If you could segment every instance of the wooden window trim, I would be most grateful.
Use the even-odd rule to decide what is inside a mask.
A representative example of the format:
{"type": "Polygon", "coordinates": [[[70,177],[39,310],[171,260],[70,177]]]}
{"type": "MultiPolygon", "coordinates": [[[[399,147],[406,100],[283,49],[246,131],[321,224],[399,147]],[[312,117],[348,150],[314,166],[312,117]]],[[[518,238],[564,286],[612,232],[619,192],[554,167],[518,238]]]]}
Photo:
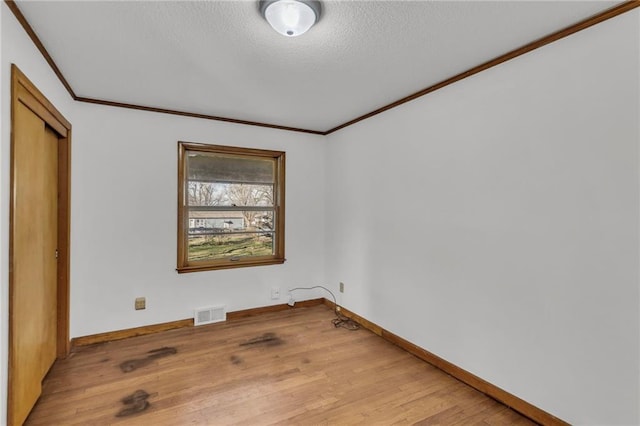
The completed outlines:
{"type": "Polygon", "coordinates": [[[177,205],[178,209],[177,220],[177,273],[183,273],[213,270],[280,264],[285,263],[285,152],[277,151],[216,145],[178,141],[178,178],[177,205]],[[276,233],[274,237],[275,253],[270,256],[257,256],[233,260],[229,259],[189,262],[188,257],[186,224],[188,224],[188,208],[185,201],[186,193],[186,163],[188,151],[195,151],[268,158],[274,159],[276,166],[275,183],[276,187],[274,204],[276,233]]]}

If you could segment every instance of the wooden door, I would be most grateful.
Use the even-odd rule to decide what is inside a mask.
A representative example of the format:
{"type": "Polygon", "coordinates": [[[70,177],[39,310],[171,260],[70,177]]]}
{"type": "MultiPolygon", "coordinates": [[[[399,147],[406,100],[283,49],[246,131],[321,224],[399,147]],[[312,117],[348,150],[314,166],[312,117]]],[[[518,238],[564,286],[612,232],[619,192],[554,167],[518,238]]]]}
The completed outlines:
{"type": "Polygon", "coordinates": [[[11,301],[12,321],[12,337],[11,341],[13,356],[12,371],[13,379],[10,391],[13,395],[12,419],[11,424],[22,424],[41,393],[41,382],[56,358],[57,322],[57,261],[56,256],[58,232],[57,226],[58,150],[58,135],[47,126],[45,122],[23,104],[19,104],[14,112],[14,177],[16,186],[14,195],[13,284],[11,301]]]}
{"type": "Polygon", "coordinates": [[[11,188],[9,266],[9,374],[7,422],[10,426],[23,424],[40,395],[42,381],[57,358],[66,356],[69,349],[68,327],[69,251],[69,162],[71,126],[53,106],[14,65],[12,69],[12,104],[11,188]]]}

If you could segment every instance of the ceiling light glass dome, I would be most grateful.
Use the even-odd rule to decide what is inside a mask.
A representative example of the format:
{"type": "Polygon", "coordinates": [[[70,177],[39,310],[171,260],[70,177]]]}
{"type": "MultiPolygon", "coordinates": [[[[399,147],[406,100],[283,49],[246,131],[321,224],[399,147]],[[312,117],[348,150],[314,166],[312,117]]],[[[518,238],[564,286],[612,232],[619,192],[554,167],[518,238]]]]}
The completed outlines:
{"type": "Polygon", "coordinates": [[[303,34],[311,28],[318,20],[320,16],[320,2],[309,0],[263,0],[259,2],[262,15],[277,32],[288,37],[294,37],[303,34]]]}

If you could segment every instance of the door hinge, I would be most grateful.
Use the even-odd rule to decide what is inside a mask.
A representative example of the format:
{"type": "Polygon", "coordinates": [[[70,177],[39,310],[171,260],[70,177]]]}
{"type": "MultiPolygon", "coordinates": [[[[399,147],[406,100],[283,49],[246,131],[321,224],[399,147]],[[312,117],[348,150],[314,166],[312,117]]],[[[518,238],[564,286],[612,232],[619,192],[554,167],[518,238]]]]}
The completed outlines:
{"type": "Polygon", "coordinates": [[[55,258],[58,259],[59,257],[59,251],[57,248],[55,251],[55,258]]]}

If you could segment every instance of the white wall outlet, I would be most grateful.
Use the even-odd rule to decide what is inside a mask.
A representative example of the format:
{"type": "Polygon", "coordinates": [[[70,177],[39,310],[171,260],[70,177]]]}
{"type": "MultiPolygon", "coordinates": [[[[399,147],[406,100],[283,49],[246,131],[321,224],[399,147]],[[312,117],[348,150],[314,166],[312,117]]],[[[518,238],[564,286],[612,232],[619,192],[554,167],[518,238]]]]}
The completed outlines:
{"type": "Polygon", "coordinates": [[[341,282],[339,284],[339,289],[340,293],[344,293],[344,284],[345,283],[341,282]]]}
{"type": "Polygon", "coordinates": [[[272,287],[271,290],[271,299],[274,300],[280,299],[280,287],[272,287]]]}

